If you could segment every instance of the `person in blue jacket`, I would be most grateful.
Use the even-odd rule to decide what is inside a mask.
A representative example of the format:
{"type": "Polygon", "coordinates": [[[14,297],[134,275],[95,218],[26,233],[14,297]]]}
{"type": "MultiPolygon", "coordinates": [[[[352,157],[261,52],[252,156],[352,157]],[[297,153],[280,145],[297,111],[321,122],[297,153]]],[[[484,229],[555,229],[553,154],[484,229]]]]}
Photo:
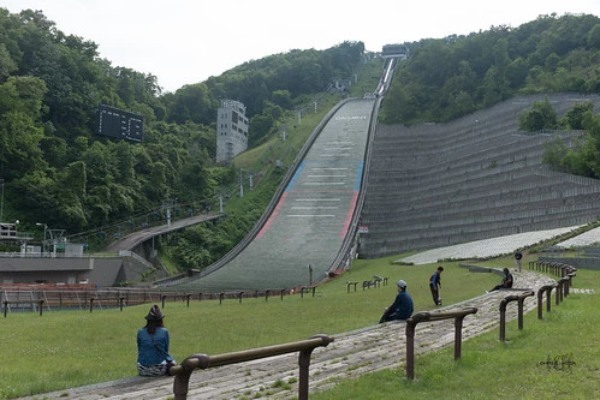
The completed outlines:
{"type": "Polygon", "coordinates": [[[168,330],[164,327],[163,320],[164,316],[161,311],[158,305],[153,305],[145,318],[147,322],[145,327],[139,329],[137,333],[137,345],[138,351],[137,364],[138,374],[141,376],[161,376],[168,375],[170,367],[175,366],[175,361],[169,352],[170,339],[168,330]]]}
{"type": "Polygon", "coordinates": [[[398,292],[394,301],[393,304],[386,308],[379,322],[381,323],[393,320],[405,320],[411,317],[414,310],[413,307],[413,301],[407,290],[407,283],[403,280],[397,281],[397,288],[398,292]]]}

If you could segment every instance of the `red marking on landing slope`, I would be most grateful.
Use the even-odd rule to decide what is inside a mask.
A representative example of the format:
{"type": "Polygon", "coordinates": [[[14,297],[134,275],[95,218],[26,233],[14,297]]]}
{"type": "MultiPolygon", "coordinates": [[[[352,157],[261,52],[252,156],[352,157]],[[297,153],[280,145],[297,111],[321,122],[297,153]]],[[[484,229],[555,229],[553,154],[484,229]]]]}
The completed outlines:
{"type": "Polygon", "coordinates": [[[339,233],[339,236],[343,238],[347,234],[351,221],[353,215],[356,207],[358,195],[358,191],[354,191],[353,195],[350,201],[350,203],[343,226],[339,233]]]}
{"type": "Polygon", "coordinates": [[[257,235],[257,238],[261,238],[271,226],[273,222],[277,217],[278,216],[285,201],[287,197],[287,192],[284,192],[281,197],[277,205],[274,209],[267,221],[263,226],[257,235]]]}

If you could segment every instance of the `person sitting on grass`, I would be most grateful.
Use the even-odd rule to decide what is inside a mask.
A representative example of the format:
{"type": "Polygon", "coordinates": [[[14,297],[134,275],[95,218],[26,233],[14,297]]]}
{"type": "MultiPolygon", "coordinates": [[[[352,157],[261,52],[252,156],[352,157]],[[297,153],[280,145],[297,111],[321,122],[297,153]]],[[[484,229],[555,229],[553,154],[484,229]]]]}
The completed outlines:
{"type": "Polygon", "coordinates": [[[513,284],[513,277],[508,268],[504,268],[503,271],[504,275],[503,279],[501,283],[490,290],[490,292],[495,291],[501,289],[507,289],[512,288],[513,284]]]}
{"type": "Polygon", "coordinates": [[[408,284],[403,280],[397,281],[397,287],[398,293],[392,305],[386,308],[379,322],[381,323],[393,320],[406,320],[413,314],[413,300],[406,290],[408,284]]]}

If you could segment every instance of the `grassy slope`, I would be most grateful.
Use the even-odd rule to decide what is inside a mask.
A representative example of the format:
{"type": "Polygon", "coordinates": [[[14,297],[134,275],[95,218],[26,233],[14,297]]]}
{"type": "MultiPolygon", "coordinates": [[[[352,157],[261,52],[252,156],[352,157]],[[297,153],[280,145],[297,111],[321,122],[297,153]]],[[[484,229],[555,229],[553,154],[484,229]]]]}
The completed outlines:
{"type": "MultiPolygon", "coordinates": [[[[541,322],[533,315],[527,315],[524,332],[517,332],[513,322],[507,327],[511,340],[508,344],[498,343],[496,332],[471,340],[463,346],[463,359],[457,363],[452,361],[451,349],[417,359],[415,382],[406,382],[400,369],[371,374],[358,381],[345,382],[334,390],[310,397],[317,399],[385,399],[438,397],[452,399],[527,398],[600,398],[594,391],[599,372],[597,329],[599,323],[596,307],[598,295],[572,295],[541,322]],[[550,368],[542,363],[549,357],[576,361],[571,370],[550,368]]],[[[315,298],[295,296],[284,299],[229,301],[220,306],[218,302],[193,302],[188,309],[181,303],[166,304],[166,322],[172,336],[172,353],[179,359],[196,352],[213,354],[307,338],[316,333],[334,334],[376,323],[383,308],[391,302],[395,293],[393,282],[401,278],[407,280],[418,311],[432,308],[426,281],[435,268],[435,264],[417,267],[392,265],[388,262],[396,257],[369,261],[357,260],[346,275],[320,288],[315,298]],[[347,294],[345,280],[367,280],[375,274],[389,276],[390,286],[347,294]]],[[[143,325],[148,306],[127,308],[122,312],[113,310],[50,312],[41,317],[32,313],[10,314],[0,325],[0,399],[39,393],[135,375],[135,331],[143,325]]],[[[446,305],[478,295],[498,281],[493,274],[470,274],[453,263],[444,263],[442,295],[446,305]]],[[[598,288],[599,272],[580,271],[575,281],[577,287],[598,288]]],[[[239,167],[248,168],[264,155],[248,152],[239,159],[239,167]]],[[[370,68],[363,77],[377,82],[379,70],[370,68]]],[[[365,90],[363,85],[354,87],[352,95],[360,97],[365,90]]],[[[492,263],[512,265],[512,260],[504,259],[492,263]]],[[[303,134],[311,133],[308,127],[303,134]]],[[[306,116],[303,121],[310,125],[306,116]]]]}
{"type": "Polygon", "coordinates": [[[579,270],[574,282],[576,288],[590,288],[596,291],[591,294],[572,293],[558,306],[553,306],[551,313],[544,313],[544,320],[538,320],[535,311],[526,315],[523,330],[519,331],[514,320],[507,325],[507,342],[499,342],[497,329],[463,343],[462,358],[457,363],[453,359],[453,349],[449,347],[439,352],[416,358],[415,365],[415,381],[406,380],[404,369],[390,370],[367,375],[357,380],[341,382],[337,387],[327,392],[311,395],[311,399],[319,400],[334,399],[372,399],[383,400],[403,398],[415,399],[426,398],[461,399],[600,399],[600,388],[597,383],[600,376],[600,349],[598,335],[600,324],[600,315],[597,311],[600,272],[579,270]]]}
{"type": "MultiPolygon", "coordinates": [[[[305,339],[317,333],[334,334],[376,324],[384,307],[392,302],[396,291],[393,282],[401,278],[407,280],[418,311],[430,309],[432,304],[427,286],[429,275],[435,270],[435,265],[417,267],[392,265],[389,259],[364,261],[359,259],[347,274],[320,287],[315,297],[296,295],[284,298],[246,299],[241,304],[236,300],[227,300],[221,305],[216,301],[192,301],[188,309],[184,303],[167,303],[164,310],[166,325],[172,336],[172,354],[180,360],[191,354],[201,352],[212,354],[305,339]],[[347,293],[345,281],[369,279],[376,274],[389,277],[390,285],[347,293]]],[[[149,306],[135,306],[120,311],[116,309],[96,310],[92,313],[85,310],[45,312],[42,317],[34,313],[12,313],[0,323],[0,352],[2,359],[0,366],[0,398],[21,396],[116,379],[135,375],[135,333],[142,325],[149,306]]],[[[498,277],[492,274],[470,273],[455,263],[445,263],[443,295],[447,304],[478,295],[498,281],[498,277]]]]}

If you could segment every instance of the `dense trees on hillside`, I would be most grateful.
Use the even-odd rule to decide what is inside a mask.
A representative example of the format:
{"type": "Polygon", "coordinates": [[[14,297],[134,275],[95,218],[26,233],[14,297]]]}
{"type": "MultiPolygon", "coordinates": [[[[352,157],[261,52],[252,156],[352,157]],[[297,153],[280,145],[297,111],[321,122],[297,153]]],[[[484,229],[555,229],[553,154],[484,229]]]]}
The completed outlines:
{"type": "Polygon", "coordinates": [[[498,102],[520,93],[572,92],[593,93],[600,91],[600,19],[592,15],[547,15],[515,28],[504,26],[493,27],[487,31],[461,36],[451,36],[441,39],[427,39],[406,45],[410,48],[410,58],[400,65],[382,110],[382,117],[385,122],[410,124],[426,121],[446,121],[498,102]]]}
{"type": "MultiPolygon", "coordinates": [[[[351,78],[365,51],[362,42],[346,42],[326,50],[295,50],[250,61],[203,82],[191,82],[173,93],[163,93],[155,76],[120,66],[100,57],[95,42],[61,32],[42,12],[27,10],[15,15],[0,7],[0,175],[5,188],[4,220],[20,219],[26,229],[38,221],[76,232],[130,218],[133,214],[152,210],[170,199],[183,203],[210,198],[220,188],[235,183],[236,175],[232,168],[214,166],[216,113],[222,99],[240,100],[246,105],[250,122],[250,145],[256,145],[278,131],[278,121],[289,112],[310,102],[317,92],[323,91],[335,80],[351,78]],[[142,143],[118,141],[95,135],[96,111],[101,103],[143,115],[145,137],[142,143]]],[[[600,19],[591,15],[549,15],[516,27],[501,26],[468,35],[424,40],[406,44],[410,50],[409,60],[400,63],[380,114],[384,122],[411,124],[426,121],[446,121],[522,93],[565,92],[596,93],[600,92],[600,19]]],[[[559,119],[543,102],[521,118],[524,129],[585,129],[587,135],[579,148],[568,150],[554,142],[546,156],[557,168],[599,178],[600,120],[587,105],[579,105],[559,119]]],[[[177,248],[170,257],[184,268],[203,267],[235,245],[261,213],[264,203],[243,205],[241,214],[231,216],[210,231],[205,227],[192,228],[172,240],[177,248]]]]}
{"type": "Polygon", "coordinates": [[[135,213],[152,210],[171,198],[183,203],[213,196],[216,185],[228,185],[222,178],[235,179],[231,174],[216,172],[213,163],[215,152],[215,121],[220,99],[231,98],[245,103],[251,119],[257,122],[251,126],[252,142],[272,133],[277,120],[287,110],[291,110],[302,97],[323,90],[331,79],[348,77],[363,55],[363,43],[345,43],[325,51],[297,50],[246,63],[206,82],[191,83],[172,93],[163,94],[155,76],[119,66],[99,57],[97,45],[92,41],[63,33],[39,11],[27,10],[15,15],[0,7],[0,177],[4,182],[4,220],[20,219],[25,230],[38,220],[73,233],[128,218],[135,213]],[[143,143],[118,141],[95,135],[96,111],[101,103],[143,115],[145,136],[143,143]]]}

